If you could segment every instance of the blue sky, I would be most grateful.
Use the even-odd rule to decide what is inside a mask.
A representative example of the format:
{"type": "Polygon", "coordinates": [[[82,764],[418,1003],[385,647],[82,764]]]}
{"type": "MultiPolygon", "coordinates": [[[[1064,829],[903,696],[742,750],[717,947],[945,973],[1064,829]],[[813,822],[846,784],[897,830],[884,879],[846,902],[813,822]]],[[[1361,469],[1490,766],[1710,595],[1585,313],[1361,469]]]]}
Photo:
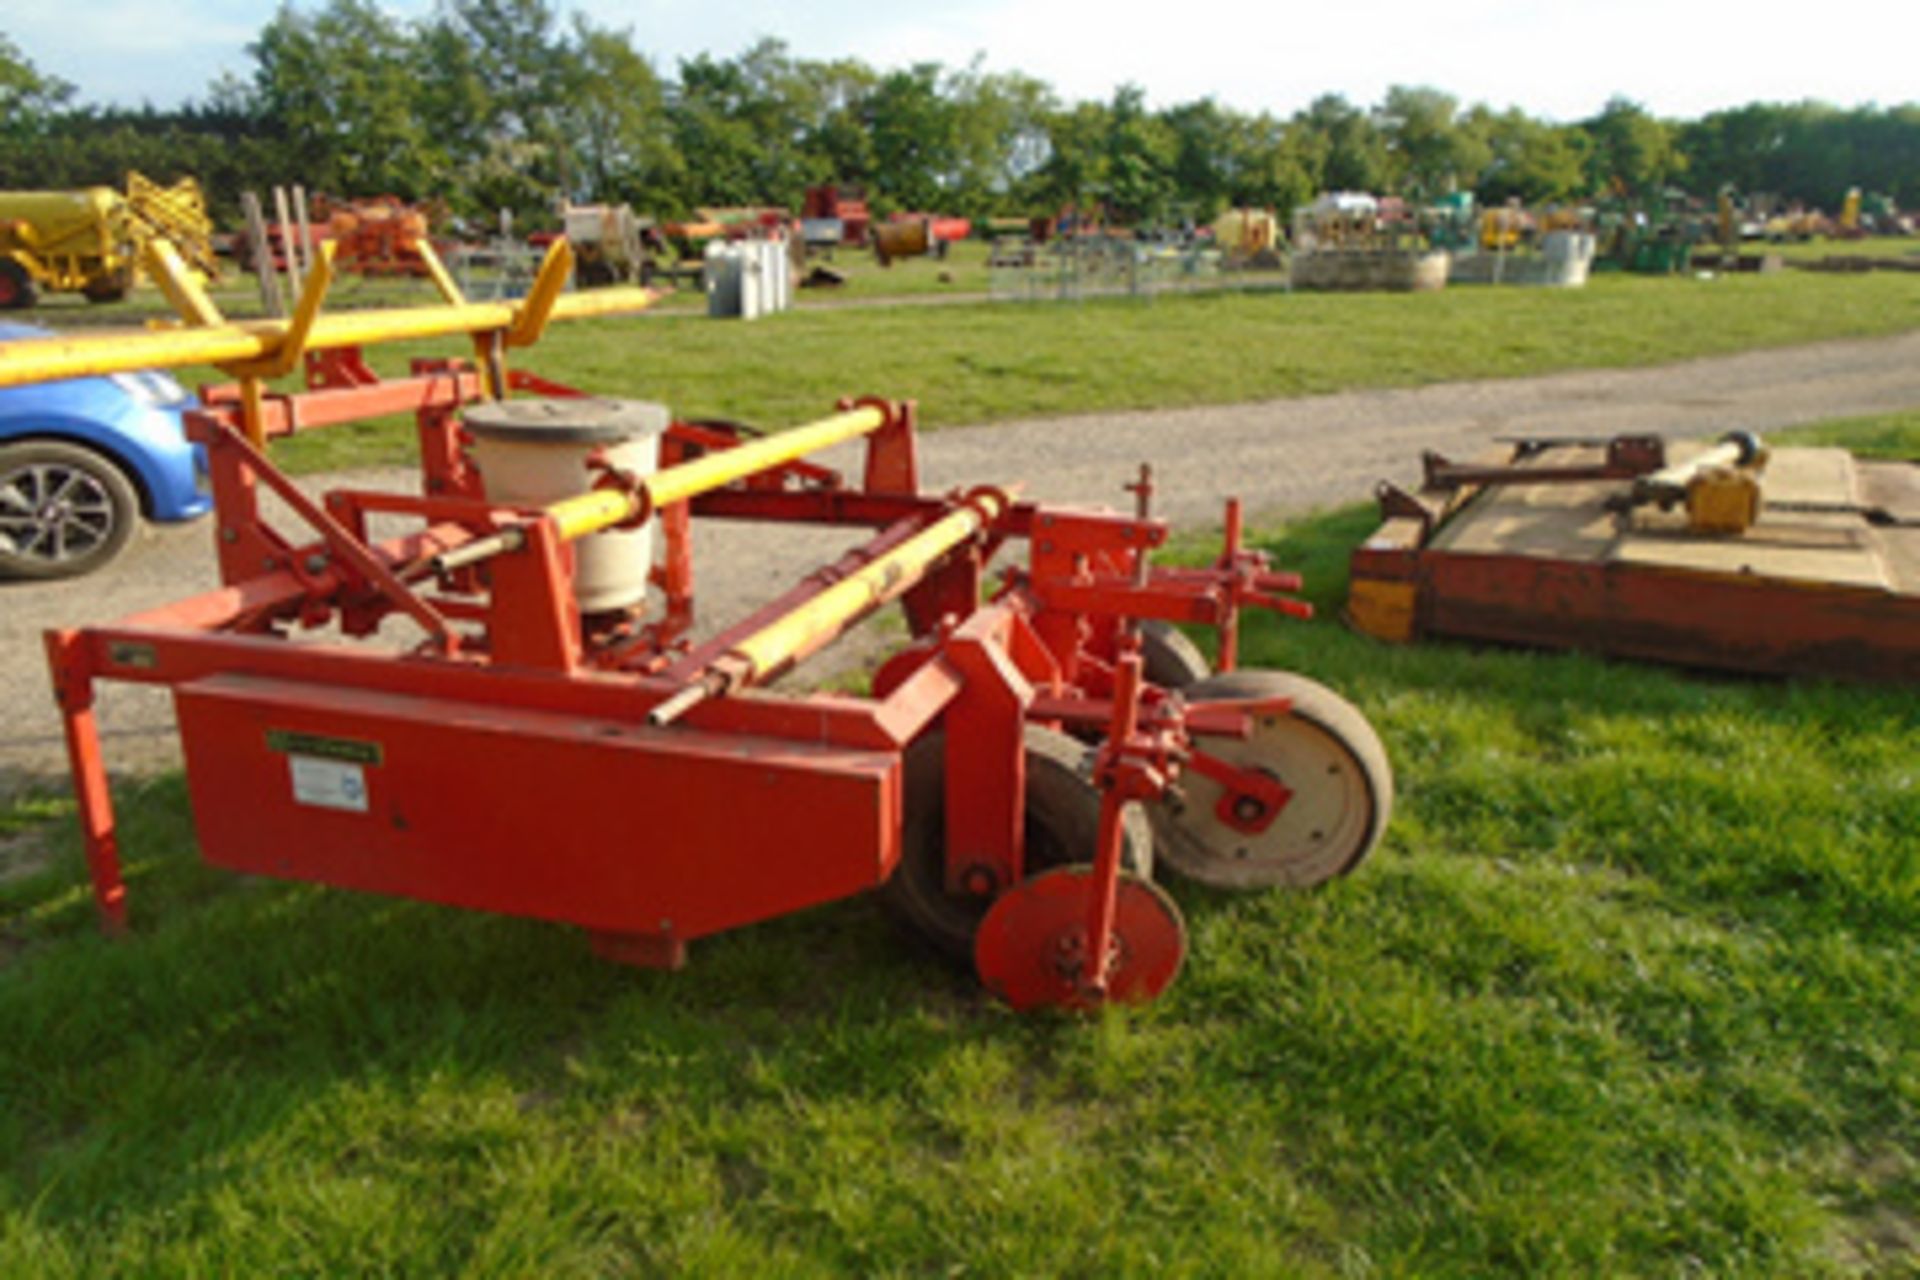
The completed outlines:
{"type": "MultiPolygon", "coordinates": [[[[1087,6],[992,0],[822,0],[705,4],[679,0],[563,0],[605,25],[627,28],[663,72],[697,52],[734,55],[762,34],[782,38],[802,57],[856,56],[884,68],[930,59],[957,66],[982,53],[988,70],[1021,70],[1047,80],[1066,98],[1106,98],[1118,82],[1134,81],[1157,107],[1209,95],[1234,108],[1288,113],[1330,90],[1369,105],[1392,83],[1432,84],[1466,100],[1517,106],[1554,119],[1580,119],[1618,91],[1665,115],[1688,116],[1757,99],[1893,103],[1920,100],[1913,50],[1920,45],[1920,4],[1912,0],[1852,0],[1831,10],[1804,2],[1701,0],[1336,0],[1314,4],[1217,0],[1197,6],[1117,0],[1087,6]]],[[[199,93],[220,70],[246,73],[244,46],[274,10],[271,4],[238,0],[4,0],[0,26],[38,65],[75,83],[89,100],[169,105],[199,93]]],[[[430,13],[432,0],[387,0],[388,11],[409,18],[430,13]]]]}

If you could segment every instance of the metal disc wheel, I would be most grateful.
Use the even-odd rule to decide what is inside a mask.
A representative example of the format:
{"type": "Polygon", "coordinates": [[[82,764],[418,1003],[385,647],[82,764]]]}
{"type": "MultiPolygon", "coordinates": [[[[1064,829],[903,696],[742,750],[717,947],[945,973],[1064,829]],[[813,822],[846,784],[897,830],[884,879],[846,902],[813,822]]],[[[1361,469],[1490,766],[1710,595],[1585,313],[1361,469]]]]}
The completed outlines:
{"type": "Polygon", "coordinates": [[[1199,680],[1182,691],[1189,702],[1291,698],[1291,712],[1259,717],[1249,739],[1198,738],[1196,747],[1237,767],[1264,770],[1293,793],[1264,829],[1241,830],[1219,811],[1225,787],[1191,767],[1181,774],[1179,793],[1150,807],[1157,845],[1163,861],[1184,876],[1217,888],[1307,887],[1349,872],[1372,851],[1386,827],[1392,804],[1392,775],[1385,749],[1367,719],[1347,701],[1315,681],[1290,673],[1246,670],[1199,680]]]}
{"type": "Polygon", "coordinates": [[[1085,1010],[1107,1003],[1143,1003],[1158,997],[1178,975],[1186,950],[1186,926],[1177,906],[1160,886],[1123,873],[1116,884],[1110,961],[1104,993],[1091,990],[1087,982],[1091,959],[1087,923],[1096,888],[1091,867],[1057,867],[1029,878],[994,902],[977,934],[975,961],[983,986],[1019,1011],[1045,1007],[1085,1010]]]}
{"type": "MultiPolygon", "coordinates": [[[[883,902],[894,914],[942,952],[961,963],[972,964],[975,934],[993,899],[944,891],[945,812],[945,736],[937,731],[925,734],[907,748],[904,764],[905,801],[901,860],[879,891],[883,902]]],[[[1026,758],[1025,873],[1030,878],[1050,868],[1091,861],[1097,839],[1101,794],[1091,781],[1092,751],[1086,745],[1046,728],[1028,726],[1024,729],[1026,758]]],[[[1143,879],[1152,877],[1153,839],[1150,825],[1139,804],[1125,810],[1122,867],[1143,879]]]]}
{"type": "Polygon", "coordinates": [[[33,579],[53,579],[80,575],[106,564],[125,546],[139,519],[139,499],[130,481],[115,464],[93,450],[59,441],[27,441],[0,446],[0,575],[33,579]]]}
{"type": "Polygon", "coordinates": [[[1139,623],[1143,674],[1148,681],[1166,689],[1182,689],[1211,675],[1212,669],[1206,657],[1186,634],[1171,623],[1156,618],[1139,623]]]}

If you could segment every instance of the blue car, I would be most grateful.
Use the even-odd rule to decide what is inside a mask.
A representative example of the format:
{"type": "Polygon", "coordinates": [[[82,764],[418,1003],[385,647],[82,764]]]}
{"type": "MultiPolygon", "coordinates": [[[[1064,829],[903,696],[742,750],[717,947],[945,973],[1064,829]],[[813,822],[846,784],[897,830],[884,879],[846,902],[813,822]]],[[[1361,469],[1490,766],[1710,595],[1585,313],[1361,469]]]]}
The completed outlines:
{"type": "MultiPolygon", "coordinates": [[[[123,549],[143,518],[166,522],[190,520],[209,510],[203,451],[185,439],[181,414],[195,402],[169,374],[140,372],[0,389],[0,577],[48,579],[78,576],[107,564],[123,549]]],[[[0,341],[49,335],[45,328],[0,322],[0,341]]]]}

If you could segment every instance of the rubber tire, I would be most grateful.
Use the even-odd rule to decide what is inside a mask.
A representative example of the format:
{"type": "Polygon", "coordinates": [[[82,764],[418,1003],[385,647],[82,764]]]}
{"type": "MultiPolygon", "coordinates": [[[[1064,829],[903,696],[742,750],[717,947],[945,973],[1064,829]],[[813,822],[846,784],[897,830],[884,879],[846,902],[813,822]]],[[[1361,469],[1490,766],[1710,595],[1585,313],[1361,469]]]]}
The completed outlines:
{"type": "Polygon", "coordinates": [[[21,310],[33,307],[38,299],[38,289],[30,274],[18,262],[0,257],[0,310],[21,310]]]}
{"type": "MultiPolygon", "coordinates": [[[[1190,702],[1291,698],[1291,730],[1314,735],[1313,749],[1337,751],[1357,773],[1363,785],[1365,812],[1355,821],[1341,823],[1338,841],[1325,847],[1249,860],[1207,841],[1185,814],[1204,809],[1205,800],[1193,800],[1187,808],[1171,797],[1150,806],[1157,848],[1163,865],[1192,880],[1218,889],[1247,890],[1283,885],[1302,889],[1351,872],[1375,849],[1391,817],[1393,781],[1389,758],[1375,730],[1358,709],[1322,684],[1294,673],[1245,669],[1195,682],[1182,692],[1190,702]]],[[[1219,838],[1227,832],[1206,809],[1203,831],[1219,838]]],[[[1228,837],[1237,849],[1252,846],[1262,837],[1234,836],[1228,837]]],[[[1299,792],[1309,781],[1277,773],[1281,781],[1299,792]]],[[[1191,791],[1195,775],[1190,770],[1181,785],[1191,791]]]]}
{"type": "Polygon", "coordinates": [[[106,534],[98,544],[86,554],[59,561],[48,561],[18,554],[6,547],[0,547],[0,578],[45,581],[79,576],[103,567],[119,555],[141,521],[141,505],[137,491],[128,476],[106,456],[83,446],[55,440],[29,440],[0,446],[0,482],[19,469],[38,463],[62,466],[85,473],[107,497],[110,521],[106,534]]]}
{"type": "MultiPolygon", "coordinates": [[[[945,736],[936,729],[908,746],[903,765],[904,798],[901,860],[878,892],[887,910],[938,951],[965,967],[973,964],[974,936],[991,903],[989,898],[946,894],[944,887],[945,787],[945,736]]],[[[1024,731],[1026,756],[1026,874],[1030,877],[1053,867],[1091,860],[1097,840],[1101,793],[1091,782],[1093,752],[1085,744],[1043,727],[1027,726],[1024,731]]],[[[1122,866],[1144,879],[1152,879],[1154,836],[1142,806],[1131,803],[1124,812],[1122,866]]]]}
{"type": "Polygon", "coordinates": [[[92,284],[82,290],[83,297],[91,304],[108,304],[124,300],[130,291],[124,283],[110,282],[103,284],[92,284]]]}
{"type": "Polygon", "coordinates": [[[1211,664],[1193,641],[1173,623],[1152,619],[1139,623],[1144,676],[1150,682],[1168,690],[1181,690],[1212,675],[1211,664]]]}

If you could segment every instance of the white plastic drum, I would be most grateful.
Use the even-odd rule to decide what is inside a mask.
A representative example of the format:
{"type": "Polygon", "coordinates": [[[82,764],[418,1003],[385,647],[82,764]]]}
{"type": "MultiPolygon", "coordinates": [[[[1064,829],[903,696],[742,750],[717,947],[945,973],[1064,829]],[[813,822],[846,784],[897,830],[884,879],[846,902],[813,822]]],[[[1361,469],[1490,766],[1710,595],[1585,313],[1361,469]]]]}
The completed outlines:
{"type": "MultiPolygon", "coordinates": [[[[544,505],[589,491],[600,477],[586,465],[596,449],[615,467],[639,476],[652,475],[656,468],[659,438],[671,421],[667,407],[658,403],[592,398],[500,400],[474,406],[463,414],[463,425],[473,438],[471,453],[489,501],[511,505],[544,505]]],[[[575,596],[581,612],[590,614],[629,609],[644,602],[654,555],[654,529],[651,519],[639,529],[598,532],[575,542],[575,596]]]]}

